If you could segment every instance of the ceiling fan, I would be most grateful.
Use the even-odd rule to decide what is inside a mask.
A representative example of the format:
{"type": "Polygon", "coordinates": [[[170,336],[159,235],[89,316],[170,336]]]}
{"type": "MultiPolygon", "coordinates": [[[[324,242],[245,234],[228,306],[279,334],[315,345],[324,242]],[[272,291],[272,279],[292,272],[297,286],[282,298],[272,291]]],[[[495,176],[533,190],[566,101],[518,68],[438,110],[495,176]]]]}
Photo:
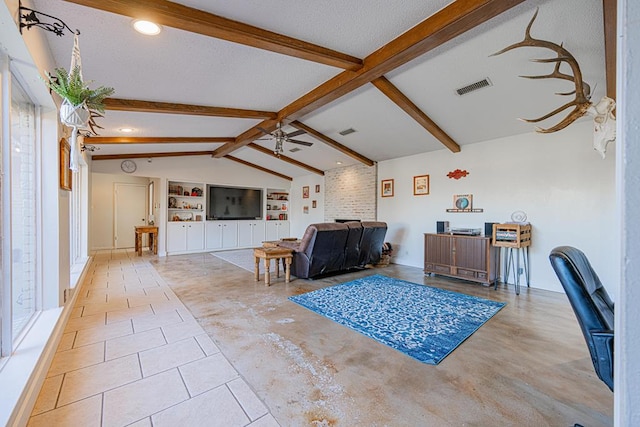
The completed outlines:
{"type": "MultiPolygon", "coordinates": [[[[307,146],[312,146],[314,143],[292,139],[294,137],[305,133],[307,132],[303,130],[299,130],[288,133],[284,132],[281,128],[281,122],[277,122],[276,128],[273,132],[269,132],[262,128],[258,127],[259,130],[265,134],[271,136],[273,140],[275,140],[274,154],[279,157],[283,152],[283,143],[286,142],[307,146]]],[[[258,139],[261,140],[267,140],[265,139],[258,139]]]]}

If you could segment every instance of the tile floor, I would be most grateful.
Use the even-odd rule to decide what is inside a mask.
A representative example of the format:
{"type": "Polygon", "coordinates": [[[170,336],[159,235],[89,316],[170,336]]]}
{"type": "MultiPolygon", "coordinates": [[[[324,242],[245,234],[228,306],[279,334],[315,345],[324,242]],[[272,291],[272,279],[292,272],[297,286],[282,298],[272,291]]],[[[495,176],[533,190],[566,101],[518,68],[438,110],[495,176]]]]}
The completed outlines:
{"type": "Polygon", "coordinates": [[[279,425],[262,402],[150,264],[147,256],[137,257],[132,250],[96,252],[80,292],[29,422],[28,426],[155,426],[241,426],[266,427],[279,425]]]}

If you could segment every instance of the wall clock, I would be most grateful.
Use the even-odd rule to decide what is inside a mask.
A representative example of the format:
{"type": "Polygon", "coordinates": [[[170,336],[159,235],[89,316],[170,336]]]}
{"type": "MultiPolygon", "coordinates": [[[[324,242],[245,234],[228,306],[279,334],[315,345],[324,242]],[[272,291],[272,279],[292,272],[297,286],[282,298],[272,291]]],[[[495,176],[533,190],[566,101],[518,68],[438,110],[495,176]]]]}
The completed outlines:
{"type": "Polygon", "coordinates": [[[137,167],[136,163],[132,160],[123,160],[121,164],[121,168],[123,172],[128,173],[132,173],[136,171],[137,167]]]}

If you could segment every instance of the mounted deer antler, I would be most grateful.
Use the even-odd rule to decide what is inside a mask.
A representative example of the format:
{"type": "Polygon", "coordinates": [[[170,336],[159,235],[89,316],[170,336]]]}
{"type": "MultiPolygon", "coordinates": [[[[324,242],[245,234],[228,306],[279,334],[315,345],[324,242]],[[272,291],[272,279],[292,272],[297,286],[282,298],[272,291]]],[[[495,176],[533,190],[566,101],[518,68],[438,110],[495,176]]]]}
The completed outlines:
{"type": "Polygon", "coordinates": [[[549,74],[537,76],[519,76],[524,78],[535,79],[546,79],[555,78],[572,81],[576,89],[570,92],[555,94],[564,96],[576,94],[574,99],[545,115],[536,119],[520,119],[530,123],[536,123],[552,117],[573,106],[573,109],[564,119],[554,126],[547,128],[536,127],[536,131],[542,133],[551,133],[563,129],[584,115],[594,116],[594,147],[604,159],[607,144],[615,139],[615,118],[612,112],[615,108],[615,100],[605,97],[595,105],[590,101],[591,95],[591,87],[582,80],[582,74],[578,62],[570,52],[561,45],[548,41],[536,39],[531,36],[530,31],[538,13],[538,8],[526,28],[524,39],[520,42],[510,45],[490,56],[496,56],[511,50],[522,47],[537,47],[546,48],[553,51],[557,54],[557,58],[535,59],[531,61],[541,63],[556,63],[553,72],[549,74]],[[561,72],[560,67],[564,62],[572,69],[572,75],[561,72]]]}
{"type": "Polygon", "coordinates": [[[534,59],[533,62],[546,63],[556,63],[554,70],[551,74],[536,76],[520,76],[524,78],[537,79],[558,78],[574,82],[575,86],[575,90],[567,93],[555,93],[558,95],[571,95],[575,94],[575,99],[567,103],[547,114],[537,119],[520,119],[530,123],[536,123],[551,117],[570,107],[574,107],[572,111],[561,122],[550,128],[545,129],[537,127],[537,131],[543,133],[549,133],[558,131],[564,128],[586,114],[588,109],[591,105],[590,98],[590,86],[582,81],[582,74],[578,63],[571,53],[562,46],[552,42],[533,38],[530,34],[531,27],[537,16],[539,10],[537,10],[526,28],[524,40],[518,43],[513,44],[495,53],[490,56],[496,56],[511,50],[522,47],[540,47],[549,49],[557,53],[558,57],[545,59],[534,59]],[[561,72],[560,68],[563,62],[569,65],[574,75],[569,75],[561,72]]]}

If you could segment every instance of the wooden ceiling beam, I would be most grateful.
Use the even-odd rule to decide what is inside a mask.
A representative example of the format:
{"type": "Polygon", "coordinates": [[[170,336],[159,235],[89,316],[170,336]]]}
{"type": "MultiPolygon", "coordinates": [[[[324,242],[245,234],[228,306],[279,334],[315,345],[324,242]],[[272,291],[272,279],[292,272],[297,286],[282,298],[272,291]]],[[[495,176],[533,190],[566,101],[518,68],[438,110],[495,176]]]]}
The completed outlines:
{"type": "Polygon", "coordinates": [[[91,155],[92,160],[113,160],[124,159],[147,158],[173,157],[196,156],[200,156],[205,155],[212,156],[213,152],[211,151],[190,151],[186,152],[167,152],[145,153],[116,154],[106,155],[91,155]]]}
{"type": "Polygon", "coordinates": [[[150,20],[161,25],[233,42],[311,61],[343,69],[355,70],[362,66],[362,60],[355,57],[310,43],[219,16],[200,10],[176,3],[164,0],[65,0],[69,2],[134,18],[150,20]]]}
{"type": "Polygon", "coordinates": [[[386,78],[383,76],[372,81],[371,83],[430,133],[444,145],[453,152],[460,152],[461,148],[455,141],[406,96],[386,78]]]}
{"type": "MultiPolygon", "coordinates": [[[[278,112],[278,120],[296,120],[334,101],[360,87],[378,78],[400,66],[436,48],[498,15],[525,1],[523,0],[456,0],[365,58],[363,67],[355,71],[346,70],[286,106],[278,112]]],[[[215,157],[222,157],[252,141],[239,139],[234,143],[225,145],[215,150],[215,157]]]]}
{"type": "Polygon", "coordinates": [[[230,155],[223,157],[225,158],[250,167],[273,175],[291,181],[294,179],[290,177],[271,170],[267,168],[257,165],[235,157],[230,155]]]}
{"type": "Polygon", "coordinates": [[[149,101],[128,99],[108,98],[104,100],[105,110],[118,111],[176,114],[179,115],[192,115],[234,118],[257,119],[275,119],[277,115],[275,112],[219,107],[149,101]]]}
{"type": "Polygon", "coordinates": [[[605,43],[605,59],[606,81],[606,96],[612,99],[616,99],[616,71],[617,17],[617,0],[603,0],[604,37],[605,43]]]}
{"type": "Polygon", "coordinates": [[[332,139],[327,136],[308,126],[299,121],[294,121],[288,124],[295,128],[303,131],[342,153],[355,159],[368,166],[373,166],[376,162],[364,156],[332,139]]]}
{"type": "Polygon", "coordinates": [[[324,171],[318,169],[313,167],[281,154],[280,156],[275,155],[273,151],[254,143],[249,143],[247,146],[260,152],[275,158],[281,160],[319,175],[324,176],[324,171]]]}
{"type": "Polygon", "coordinates": [[[235,137],[98,137],[100,136],[95,137],[85,137],[84,142],[86,144],[94,145],[107,144],[158,144],[169,143],[173,144],[190,143],[226,143],[235,141],[235,137]]]}

